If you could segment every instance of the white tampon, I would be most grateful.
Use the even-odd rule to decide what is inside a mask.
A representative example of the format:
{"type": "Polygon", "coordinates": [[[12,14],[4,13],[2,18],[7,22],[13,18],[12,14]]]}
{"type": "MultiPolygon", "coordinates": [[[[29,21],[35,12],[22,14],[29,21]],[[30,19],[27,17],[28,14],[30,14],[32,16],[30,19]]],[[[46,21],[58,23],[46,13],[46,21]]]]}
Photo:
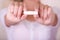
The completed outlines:
{"type": "Polygon", "coordinates": [[[34,15],[38,14],[38,11],[24,11],[24,15],[34,15]]]}

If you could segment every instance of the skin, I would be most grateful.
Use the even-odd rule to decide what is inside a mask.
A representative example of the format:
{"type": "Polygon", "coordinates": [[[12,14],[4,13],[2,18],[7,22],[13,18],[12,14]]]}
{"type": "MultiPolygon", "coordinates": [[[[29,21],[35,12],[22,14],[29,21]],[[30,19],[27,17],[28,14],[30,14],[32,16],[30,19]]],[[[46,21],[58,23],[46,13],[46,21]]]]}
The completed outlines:
{"type": "Polygon", "coordinates": [[[24,0],[23,4],[24,2],[24,6],[21,2],[16,2],[12,1],[9,6],[8,9],[8,11],[6,15],[5,16],[5,22],[7,26],[10,26],[20,22],[25,19],[32,22],[32,21],[35,22],[36,21],[41,24],[46,25],[50,25],[55,26],[57,23],[58,19],[56,14],[55,14],[50,6],[41,4],[40,2],[39,4],[39,0],[24,0]],[[33,8],[36,8],[37,9],[39,14],[37,15],[23,15],[25,14],[21,15],[23,12],[21,11],[28,10],[36,10],[33,8]],[[22,7],[22,5],[23,5],[23,6],[22,7]],[[26,9],[26,7],[27,7],[27,8],[26,9]],[[38,9],[39,9],[39,10],[38,11],[38,9]],[[15,20],[12,20],[13,19],[15,20]]]}

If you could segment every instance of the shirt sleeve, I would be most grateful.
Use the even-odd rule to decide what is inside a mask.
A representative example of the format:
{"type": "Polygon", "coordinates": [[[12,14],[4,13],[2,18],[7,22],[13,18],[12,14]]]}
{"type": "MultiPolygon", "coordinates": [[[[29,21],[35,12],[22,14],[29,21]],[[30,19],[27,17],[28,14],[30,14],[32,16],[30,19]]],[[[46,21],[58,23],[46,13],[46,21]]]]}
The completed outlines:
{"type": "Polygon", "coordinates": [[[4,28],[5,26],[6,28],[5,21],[4,17],[7,11],[7,8],[6,8],[0,11],[0,22],[4,28]]]}

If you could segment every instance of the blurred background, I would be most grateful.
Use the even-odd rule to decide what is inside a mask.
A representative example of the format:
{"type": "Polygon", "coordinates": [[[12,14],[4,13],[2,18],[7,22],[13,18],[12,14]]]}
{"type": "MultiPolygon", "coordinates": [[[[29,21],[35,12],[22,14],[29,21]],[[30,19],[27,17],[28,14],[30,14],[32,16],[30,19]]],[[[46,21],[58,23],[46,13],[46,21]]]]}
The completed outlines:
{"type": "MultiPolygon", "coordinates": [[[[60,8],[60,0],[42,0],[41,1],[43,4],[47,4],[53,7],[55,7],[60,8]]],[[[0,25],[0,40],[7,40],[6,33],[4,27],[1,26],[1,22],[0,25]]],[[[5,8],[7,7],[10,2],[10,0],[0,0],[0,11],[5,8]]],[[[60,27],[58,30],[57,37],[56,35],[57,39],[58,40],[60,40],[60,27]]]]}

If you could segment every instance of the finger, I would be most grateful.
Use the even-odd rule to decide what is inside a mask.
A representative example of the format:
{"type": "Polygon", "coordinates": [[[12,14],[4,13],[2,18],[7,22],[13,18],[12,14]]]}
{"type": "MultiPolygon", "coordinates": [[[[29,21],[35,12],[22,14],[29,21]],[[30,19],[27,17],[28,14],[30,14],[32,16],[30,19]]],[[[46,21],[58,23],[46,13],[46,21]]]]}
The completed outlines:
{"type": "Polygon", "coordinates": [[[8,13],[13,13],[14,11],[14,3],[11,3],[8,8],[8,13]]]}
{"type": "Polygon", "coordinates": [[[19,7],[17,17],[20,18],[23,10],[22,3],[19,3],[19,7]]]}
{"type": "Polygon", "coordinates": [[[17,16],[18,10],[18,2],[15,2],[14,13],[15,16],[17,16]]]}
{"type": "Polygon", "coordinates": [[[43,18],[44,14],[43,12],[44,8],[43,6],[40,6],[40,13],[39,13],[41,18],[43,18]]]}
{"type": "Polygon", "coordinates": [[[48,13],[47,18],[48,18],[52,15],[52,11],[51,7],[48,7],[48,13]]]}
{"type": "Polygon", "coordinates": [[[48,7],[49,6],[45,5],[44,10],[44,20],[47,19],[48,11],[48,7]]]}
{"type": "Polygon", "coordinates": [[[49,16],[52,12],[52,8],[50,6],[48,9],[48,14],[49,16]]]}

